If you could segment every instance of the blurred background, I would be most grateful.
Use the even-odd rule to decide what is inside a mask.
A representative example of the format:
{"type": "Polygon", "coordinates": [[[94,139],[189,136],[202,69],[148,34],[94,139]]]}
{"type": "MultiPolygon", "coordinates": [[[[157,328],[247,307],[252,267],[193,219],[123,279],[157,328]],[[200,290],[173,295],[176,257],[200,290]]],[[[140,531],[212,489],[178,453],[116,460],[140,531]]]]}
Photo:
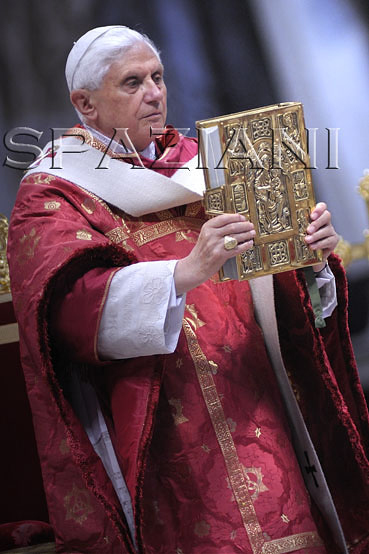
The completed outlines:
{"type": "MultiPolygon", "coordinates": [[[[8,131],[17,127],[28,127],[39,131],[40,138],[27,140],[42,147],[52,138],[50,128],[64,128],[76,124],[76,116],[70,105],[64,77],[65,60],[74,41],[90,28],[112,24],[125,24],[149,35],[162,52],[168,90],[168,122],[178,127],[189,127],[194,135],[196,120],[286,101],[301,101],[304,105],[306,126],[315,130],[317,157],[313,175],[317,199],[326,201],[333,215],[333,220],[338,233],[352,243],[362,243],[364,229],[369,227],[366,204],[356,190],[364,171],[369,165],[369,3],[364,0],[209,0],[9,0],[1,0],[0,41],[0,61],[1,91],[0,95],[1,167],[0,212],[10,217],[22,171],[6,166],[6,157],[17,160],[23,158],[5,146],[8,131]],[[331,129],[329,143],[327,129],[331,129]]],[[[369,262],[364,260],[349,265],[350,325],[364,389],[369,390],[369,262]]]]}

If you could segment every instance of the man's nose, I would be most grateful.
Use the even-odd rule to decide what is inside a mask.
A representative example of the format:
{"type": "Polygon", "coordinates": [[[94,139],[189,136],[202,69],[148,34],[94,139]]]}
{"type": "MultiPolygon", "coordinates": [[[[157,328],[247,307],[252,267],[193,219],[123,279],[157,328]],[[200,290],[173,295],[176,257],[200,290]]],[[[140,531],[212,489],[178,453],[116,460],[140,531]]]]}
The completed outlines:
{"type": "Polygon", "coordinates": [[[159,85],[156,83],[151,79],[144,84],[145,88],[144,98],[146,102],[161,101],[163,97],[163,84],[159,85]]]}

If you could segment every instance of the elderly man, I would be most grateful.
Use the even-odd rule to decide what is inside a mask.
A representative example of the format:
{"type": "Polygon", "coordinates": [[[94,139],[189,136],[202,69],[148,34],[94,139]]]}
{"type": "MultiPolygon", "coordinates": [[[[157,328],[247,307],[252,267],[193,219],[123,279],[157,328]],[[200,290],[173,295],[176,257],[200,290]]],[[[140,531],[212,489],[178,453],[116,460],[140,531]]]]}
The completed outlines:
{"type": "Polygon", "coordinates": [[[166,91],[159,52],[148,38],[121,25],[90,30],[73,46],[65,68],[71,100],[83,123],[66,133],[55,148],[48,147],[23,178],[11,223],[9,250],[13,297],[19,323],[23,364],[33,414],[51,522],[55,530],[58,552],[108,553],[133,552],[192,554],[221,553],[347,552],[341,524],[348,544],[356,553],[369,551],[368,534],[368,417],[347,333],[346,285],[339,263],[331,253],[338,240],[323,202],[313,210],[305,242],[313,249],[322,248],[325,261],[315,267],[327,328],[317,330],[304,277],[298,270],[274,277],[256,279],[254,284],[217,281],[216,273],[228,258],[252,248],[254,227],[240,215],[226,214],[207,221],[202,209],[202,170],[196,170],[197,140],[181,136],[171,127],[164,129],[166,117],[166,91]],[[232,251],[225,248],[224,236],[234,237],[238,243],[232,251]],[[313,502],[303,482],[311,481],[313,502]],[[283,402],[277,381],[286,390],[283,402]],[[286,370],[299,403],[292,394],[286,370]]]}

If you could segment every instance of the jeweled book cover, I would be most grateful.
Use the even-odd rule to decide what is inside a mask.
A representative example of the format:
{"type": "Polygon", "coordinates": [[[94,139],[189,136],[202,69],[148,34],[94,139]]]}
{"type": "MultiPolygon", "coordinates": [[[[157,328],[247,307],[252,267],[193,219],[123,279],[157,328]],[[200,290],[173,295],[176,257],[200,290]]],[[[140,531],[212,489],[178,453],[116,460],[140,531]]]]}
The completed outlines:
{"type": "Polygon", "coordinates": [[[302,103],[288,102],[195,122],[199,135],[199,149],[206,182],[205,205],[206,212],[212,216],[224,213],[241,213],[254,224],[256,233],[252,249],[227,261],[219,273],[222,280],[233,279],[244,280],[268,274],[286,271],[315,264],[321,260],[321,252],[311,250],[304,240],[309,221],[309,215],[316,203],[312,181],[302,103]]]}

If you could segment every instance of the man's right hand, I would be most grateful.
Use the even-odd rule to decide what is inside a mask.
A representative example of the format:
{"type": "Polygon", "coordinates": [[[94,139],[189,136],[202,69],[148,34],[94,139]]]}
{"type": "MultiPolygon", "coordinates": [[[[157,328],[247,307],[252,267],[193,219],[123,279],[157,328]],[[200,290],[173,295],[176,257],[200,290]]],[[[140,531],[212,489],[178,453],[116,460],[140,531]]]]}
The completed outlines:
{"type": "Polygon", "coordinates": [[[227,260],[252,248],[255,232],[253,224],[240,214],[222,214],[211,219],[204,224],[202,228],[197,242],[190,254],[186,257],[179,260],[175,268],[174,277],[177,295],[180,295],[203,283],[217,272],[227,260]],[[224,236],[230,236],[236,239],[238,244],[234,249],[226,250],[224,246],[224,236]]]}

